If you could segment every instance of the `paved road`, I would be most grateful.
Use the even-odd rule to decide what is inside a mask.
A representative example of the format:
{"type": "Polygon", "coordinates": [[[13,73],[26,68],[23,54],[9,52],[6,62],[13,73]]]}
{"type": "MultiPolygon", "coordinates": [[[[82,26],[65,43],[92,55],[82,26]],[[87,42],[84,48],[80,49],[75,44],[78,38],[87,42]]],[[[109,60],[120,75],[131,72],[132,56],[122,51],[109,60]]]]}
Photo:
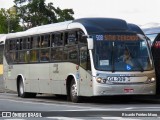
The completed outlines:
{"type": "MultiPolygon", "coordinates": [[[[2,115],[2,112],[7,111],[12,115],[12,119],[16,118],[20,120],[33,119],[33,118],[24,118],[26,117],[21,118],[21,115],[26,115],[30,114],[37,113],[38,118],[34,118],[34,119],[35,120],[43,119],[50,120],[48,119],[61,120],[92,120],[90,119],[99,120],[105,119],[108,120],[127,120],[125,119],[134,120],[147,120],[145,119],[152,120],[150,119],[155,120],[160,119],[160,104],[159,100],[155,100],[135,99],[127,103],[120,102],[120,101],[116,99],[112,100],[108,99],[102,101],[94,98],[93,101],[91,98],[85,99],[83,103],[77,103],[67,102],[65,97],[60,97],[60,98],[53,96],[45,96],[39,95],[35,98],[27,98],[27,99],[17,97],[17,94],[5,93],[0,93],[0,115],[2,115]],[[149,115],[151,116],[152,115],[154,117],[148,117],[149,115]],[[17,118],[16,115],[20,115],[17,118]],[[43,118],[40,117],[42,116],[43,118]]],[[[8,120],[8,118],[4,118],[2,119],[8,120]]],[[[7,113],[3,113],[4,116],[7,113]]]]}
{"type": "Polygon", "coordinates": [[[149,119],[155,120],[160,119],[160,100],[156,99],[137,98],[126,102],[126,99],[110,99],[110,97],[98,98],[100,99],[92,98],[86,98],[83,103],[74,103],[66,101],[66,97],[58,97],[47,95],[39,95],[35,98],[28,98],[26,99],[17,97],[17,94],[13,93],[14,92],[4,90],[4,83],[1,75],[0,78],[0,116],[4,116],[9,114],[13,116],[11,117],[0,117],[0,119],[7,120],[11,119],[22,120],[32,120],[32,119],[36,120],[43,119],[47,120],[51,119],[58,120],[93,120],[91,119],[98,120],[127,120],[125,119],[134,120],[147,120],[145,119],[151,120],[149,119]],[[32,118],[31,116],[35,115],[39,116],[37,117],[39,118],[32,118]],[[10,113],[8,113],[4,112],[6,111],[10,113]],[[153,117],[149,117],[147,116],[152,116],[153,117]],[[29,116],[31,118],[27,118],[29,116]]]}

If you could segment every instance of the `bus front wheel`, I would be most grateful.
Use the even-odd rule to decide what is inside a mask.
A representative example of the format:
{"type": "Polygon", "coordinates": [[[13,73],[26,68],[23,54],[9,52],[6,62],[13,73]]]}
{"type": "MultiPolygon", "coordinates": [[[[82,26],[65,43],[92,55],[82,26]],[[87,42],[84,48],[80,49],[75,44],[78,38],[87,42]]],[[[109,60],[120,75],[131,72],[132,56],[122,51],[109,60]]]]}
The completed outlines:
{"type": "Polygon", "coordinates": [[[76,103],[79,102],[80,102],[80,97],[78,95],[77,86],[74,79],[72,79],[70,86],[70,97],[71,101],[76,103]]]}

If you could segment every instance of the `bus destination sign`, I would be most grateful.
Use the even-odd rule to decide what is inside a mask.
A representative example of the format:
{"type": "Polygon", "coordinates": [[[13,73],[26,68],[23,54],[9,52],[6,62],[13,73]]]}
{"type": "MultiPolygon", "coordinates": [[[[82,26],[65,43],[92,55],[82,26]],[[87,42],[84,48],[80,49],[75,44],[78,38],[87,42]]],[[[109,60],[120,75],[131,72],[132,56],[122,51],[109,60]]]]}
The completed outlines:
{"type": "Polygon", "coordinates": [[[136,35],[96,35],[96,40],[107,40],[114,41],[118,40],[121,41],[135,41],[139,40],[139,37],[136,35]]]}

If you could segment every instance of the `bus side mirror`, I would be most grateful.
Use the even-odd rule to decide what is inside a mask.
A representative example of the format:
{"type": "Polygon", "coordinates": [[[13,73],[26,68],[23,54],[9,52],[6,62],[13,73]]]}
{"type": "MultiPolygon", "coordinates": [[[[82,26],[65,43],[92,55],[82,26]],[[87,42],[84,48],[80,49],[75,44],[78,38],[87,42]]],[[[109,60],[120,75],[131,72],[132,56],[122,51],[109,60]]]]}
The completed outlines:
{"type": "Polygon", "coordinates": [[[91,50],[92,50],[94,46],[93,43],[93,38],[87,38],[88,45],[88,49],[91,50]]]}

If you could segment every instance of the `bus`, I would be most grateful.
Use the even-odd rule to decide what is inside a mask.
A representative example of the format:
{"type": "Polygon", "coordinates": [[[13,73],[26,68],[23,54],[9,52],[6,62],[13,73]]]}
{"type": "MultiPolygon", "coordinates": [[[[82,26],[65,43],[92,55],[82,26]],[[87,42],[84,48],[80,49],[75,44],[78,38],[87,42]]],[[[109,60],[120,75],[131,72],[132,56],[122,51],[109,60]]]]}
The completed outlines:
{"type": "Polygon", "coordinates": [[[147,41],[145,36],[141,29],[136,25],[128,23],[124,20],[114,18],[81,18],[76,20],[40,26],[32,28],[23,32],[11,33],[7,35],[5,43],[4,56],[4,74],[5,88],[10,90],[17,91],[19,97],[34,97],[39,93],[45,93],[59,95],[66,95],[68,100],[75,102],[80,102],[81,97],[104,96],[149,95],[155,95],[156,85],[155,69],[152,61],[152,57],[148,41],[147,41]],[[126,55],[123,55],[127,50],[126,55]]]}
{"type": "Polygon", "coordinates": [[[6,38],[6,35],[4,34],[0,34],[0,76],[4,75],[3,74],[3,54],[4,46],[4,42],[6,38]]]}

